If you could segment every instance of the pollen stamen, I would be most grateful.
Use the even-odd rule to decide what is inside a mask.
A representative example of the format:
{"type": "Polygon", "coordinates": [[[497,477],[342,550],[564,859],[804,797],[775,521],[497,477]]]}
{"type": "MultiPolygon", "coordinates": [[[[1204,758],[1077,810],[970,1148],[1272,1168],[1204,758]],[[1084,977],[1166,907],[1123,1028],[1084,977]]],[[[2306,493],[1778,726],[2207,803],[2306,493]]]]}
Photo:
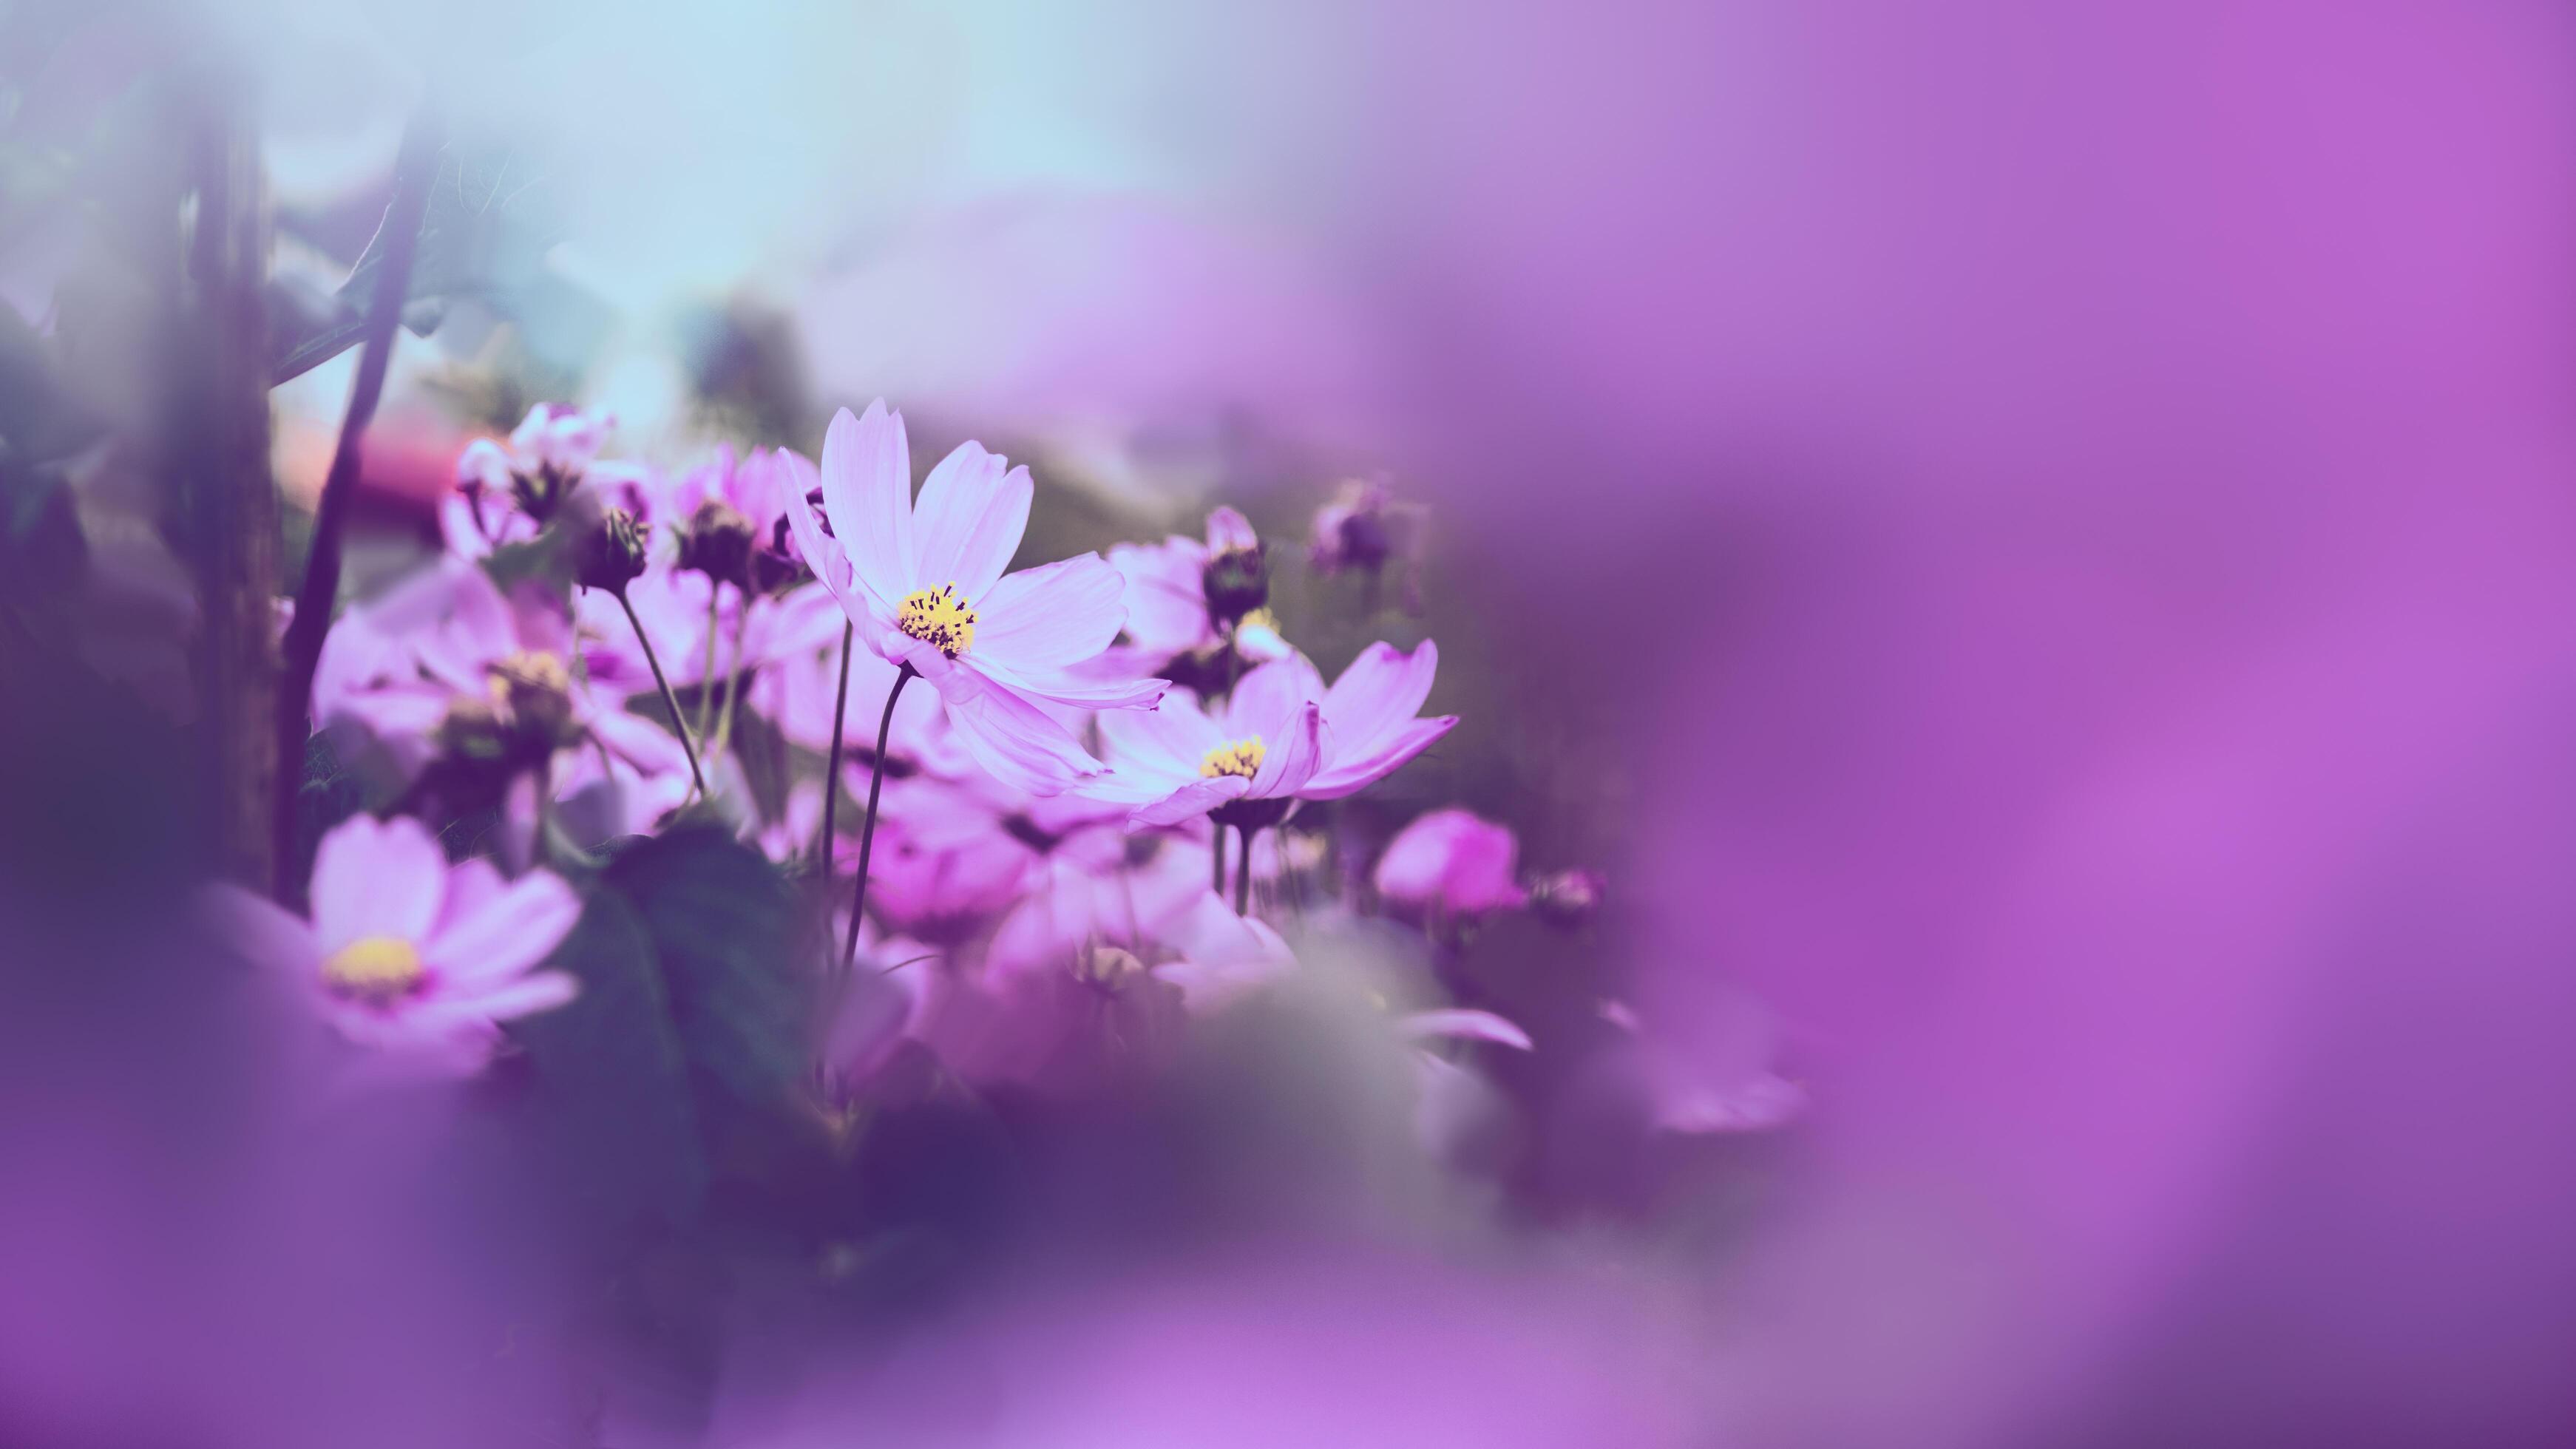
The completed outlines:
{"type": "Polygon", "coordinates": [[[367,936],[350,942],[323,962],[321,972],[325,986],[338,996],[380,1005],[396,1001],[420,989],[426,974],[417,950],[409,941],[389,936],[367,936]]]}
{"type": "Polygon", "coordinates": [[[1249,779],[1257,775],[1267,751],[1261,737],[1256,735],[1209,749],[1202,760],[1201,773],[1202,778],[1237,776],[1249,779]]]}
{"type": "Polygon", "coordinates": [[[938,649],[951,661],[970,651],[974,641],[975,626],[979,617],[951,581],[935,590],[918,590],[901,601],[897,622],[899,630],[938,649]]]}

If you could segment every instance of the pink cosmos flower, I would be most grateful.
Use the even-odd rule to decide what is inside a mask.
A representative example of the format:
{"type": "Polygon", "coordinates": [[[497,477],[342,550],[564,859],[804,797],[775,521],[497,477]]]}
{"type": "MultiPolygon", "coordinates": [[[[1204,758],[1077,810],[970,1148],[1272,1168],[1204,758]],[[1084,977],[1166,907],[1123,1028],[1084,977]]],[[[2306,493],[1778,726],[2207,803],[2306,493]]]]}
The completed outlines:
{"type": "Polygon", "coordinates": [[[1355,480],[1348,482],[1313,517],[1309,562],[1316,573],[1328,576],[1346,571],[1365,574],[1373,602],[1383,568],[1392,561],[1402,567],[1403,602],[1407,613],[1421,614],[1420,580],[1427,511],[1419,504],[1394,502],[1382,482],[1355,480]]]}
{"type": "Polygon", "coordinates": [[[1517,841],[1510,829],[1459,808],[1430,811],[1412,821],[1388,844],[1376,867],[1374,879],[1380,899],[1408,911],[1445,917],[1472,917],[1524,905],[1528,896],[1515,878],[1517,841]]]}
{"type": "Polygon", "coordinates": [[[1118,766],[1119,776],[1091,787],[1093,794],[1137,802],[1130,828],[1166,825],[1239,802],[1336,799],[1347,796],[1390,774],[1456,725],[1457,716],[1415,718],[1437,671],[1437,645],[1427,640],[1408,656],[1381,642],[1370,646],[1328,690],[1304,656],[1292,656],[1250,670],[1216,716],[1178,695],[1152,715],[1102,715],[1099,723],[1118,766]]]}
{"type": "Polygon", "coordinates": [[[1199,901],[1212,899],[1207,852],[1170,837],[1129,838],[1114,826],[1077,829],[1053,844],[1032,869],[1022,898],[997,928],[986,952],[986,966],[995,976],[1049,976],[1067,969],[1085,950],[1104,944],[1140,955],[1152,955],[1199,901]]]}
{"type": "Polygon", "coordinates": [[[968,441],[933,469],[914,500],[904,423],[879,400],[859,419],[842,409],[827,432],[819,480],[824,509],[818,518],[802,486],[788,488],[787,512],[799,549],[874,653],[920,674],[938,692],[969,750],[987,771],[1032,794],[1053,794],[1106,770],[1042,704],[1111,710],[1151,709],[1166,688],[1162,681],[1082,678],[1067,671],[1103,652],[1124,624],[1123,580],[1094,553],[1005,576],[1026,526],[1032,491],[1028,471],[968,441]]]}
{"type": "Polygon", "coordinates": [[[322,838],[313,868],[309,922],[237,887],[215,886],[212,906],[247,951],[348,1040],[433,1070],[468,1074],[487,1061],[499,1040],[498,1023],[563,1005],[576,994],[576,982],[563,973],[532,971],[571,931],[582,906],[565,882],[542,870],[506,882],[491,862],[476,858],[450,867],[430,831],[409,817],[382,822],[361,813],[322,838]]]}
{"type": "Polygon", "coordinates": [[[535,404],[505,444],[485,437],[469,444],[457,461],[456,489],[441,506],[443,529],[449,548],[463,557],[480,558],[497,545],[533,537],[549,513],[590,470],[615,420],[607,413],[580,409],[566,403],[548,402],[535,404]],[[522,507],[522,500],[542,500],[544,507],[533,512],[522,507]]]}
{"type": "Polygon", "coordinates": [[[497,736],[550,762],[554,799],[581,804],[563,820],[588,823],[586,842],[643,828],[686,796],[687,758],[679,740],[653,722],[598,700],[572,667],[574,632],[557,602],[533,594],[508,599],[479,565],[451,556],[343,614],[326,637],[314,680],[313,711],[316,724],[348,742],[352,732],[371,745],[394,785],[406,784],[462,737],[488,743],[497,736]]]}

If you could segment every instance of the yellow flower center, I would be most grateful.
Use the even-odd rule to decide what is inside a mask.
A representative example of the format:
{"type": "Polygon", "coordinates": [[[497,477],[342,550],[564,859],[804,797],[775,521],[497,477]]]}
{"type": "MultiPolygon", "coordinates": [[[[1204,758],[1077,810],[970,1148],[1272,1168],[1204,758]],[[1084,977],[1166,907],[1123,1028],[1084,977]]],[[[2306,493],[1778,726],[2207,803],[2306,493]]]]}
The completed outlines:
{"type": "Polygon", "coordinates": [[[416,991],[426,976],[417,949],[406,940],[382,935],[357,938],[327,959],[321,967],[325,985],[338,995],[379,1004],[395,1001],[416,991]]]}
{"type": "Polygon", "coordinates": [[[898,613],[898,628],[907,635],[938,648],[945,657],[952,660],[971,650],[978,616],[950,582],[935,590],[918,590],[903,600],[898,613]]]}
{"type": "Polygon", "coordinates": [[[1201,768],[1202,777],[1240,776],[1248,779],[1256,775],[1264,759],[1266,751],[1262,738],[1258,735],[1212,748],[1204,756],[1201,768]]]}

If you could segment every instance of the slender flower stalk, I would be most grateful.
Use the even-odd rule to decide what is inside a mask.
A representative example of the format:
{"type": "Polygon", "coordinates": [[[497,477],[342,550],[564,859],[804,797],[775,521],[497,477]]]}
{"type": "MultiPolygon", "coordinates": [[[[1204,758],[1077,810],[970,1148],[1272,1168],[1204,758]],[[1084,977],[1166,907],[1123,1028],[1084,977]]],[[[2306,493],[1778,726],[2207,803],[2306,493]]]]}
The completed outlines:
{"type": "Polygon", "coordinates": [[[682,713],[643,625],[621,589],[615,592],[648,663],[665,708],[669,713],[687,757],[694,786],[702,798],[707,792],[694,741],[686,719],[682,713]]]}
{"type": "Polygon", "coordinates": [[[871,765],[871,786],[863,822],[861,850],[850,923],[841,967],[846,975],[854,963],[869,880],[869,870],[892,719],[896,703],[904,687],[918,672],[908,663],[901,666],[894,684],[889,691],[881,720],[875,755],[871,765]]]}
{"type": "Polygon", "coordinates": [[[710,727],[709,709],[716,686],[716,673],[718,665],[719,615],[721,585],[710,578],[706,649],[696,704],[697,738],[707,740],[710,727]]]}
{"type": "Polygon", "coordinates": [[[824,780],[822,828],[817,848],[818,860],[827,881],[833,846],[843,744],[843,732],[848,694],[851,650],[854,642],[855,624],[845,622],[842,640],[829,755],[824,780]]]}
{"type": "Polygon", "coordinates": [[[721,699],[717,705],[714,742],[709,752],[710,758],[721,761],[728,748],[736,717],[739,712],[746,656],[745,637],[748,629],[749,611],[747,601],[734,630],[732,665],[724,679],[721,699]]]}
{"type": "Polygon", "coordinates": [[[1212,870],[1211,889],[1221,897],[1225,889],[1225,833],[1222,825],[1212,829],[1211,842],[1212,870]]]}
{"type": "Polygon", "coordinates": [[[395,191],[380,226],[386,249],[367,312],[357,373],[316,511],[306,571],[282,645],[283,671],[277,702],[278,745],[272,837],[275,853],[273,891],[281,900],[290,897],[302,771],[298,767],[310,732],[314,678],[340,582],[342,537],[359,475],[364,439],[381,397],[429,197],[441,157],[441,126],[425,109],[408,122],[396,161],[395,191]]]}
{"type": "Polygon", "coordinates": [[[1254,827],[1248,824],[1239,824],[1237,828],[1239,856],[1235,884],[1235,906],[1238,917],[1248,915],[1248,907],[1254,827]]]}

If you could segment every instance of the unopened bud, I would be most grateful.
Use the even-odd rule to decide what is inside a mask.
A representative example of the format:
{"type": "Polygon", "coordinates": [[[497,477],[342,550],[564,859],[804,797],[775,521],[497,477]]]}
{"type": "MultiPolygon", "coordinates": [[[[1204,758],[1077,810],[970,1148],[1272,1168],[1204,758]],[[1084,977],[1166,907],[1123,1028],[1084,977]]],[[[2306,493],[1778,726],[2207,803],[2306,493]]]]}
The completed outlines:
{"type": "Polygon", "coordinates": [[[643,528],[632,513],[622,508],[611,508],[583,535],[577,551],[576,578],[582,585],[622,595],[627,585],[646,571],[647,545],[643,528]]]}
{"type": "Polygon", "coordinates": [[[1210,619],[1220,627],[1229,627],[1267,603],[1266,561],[1264,554],[1257,542],[1248,548],[1234,548],[1211,554],[1202,571],[1202,584],[1210,619]]]}
{"type": "Polygon", "coordinates": [[[680,567],[702,573],[717,582],[728,583],[747,590],[750,584],[751,562],[757,542],[756,529],[749,519],[730,504],[717,498],[702,503],[692,516],[682,540],[679,556],[680,567]]]}
{"type": "Polygon", "coordinates": [[[510,731],[501,706],[492,700],[462,694],[450,700],[431,737],[440,757],[465,765],[498,765],[506,763],[511,753],[510,731]]]}
{"type": "Polygon", "coordinates": [[[1564,929],[1574,929],[1588,923],[1599,910],[1605,887],[1603,876],[1591,870],[1575,869],[1551,873],[1533,882],[1529,888],[1529,901],[1534,912],[1551,925],[1564,929]]]}

